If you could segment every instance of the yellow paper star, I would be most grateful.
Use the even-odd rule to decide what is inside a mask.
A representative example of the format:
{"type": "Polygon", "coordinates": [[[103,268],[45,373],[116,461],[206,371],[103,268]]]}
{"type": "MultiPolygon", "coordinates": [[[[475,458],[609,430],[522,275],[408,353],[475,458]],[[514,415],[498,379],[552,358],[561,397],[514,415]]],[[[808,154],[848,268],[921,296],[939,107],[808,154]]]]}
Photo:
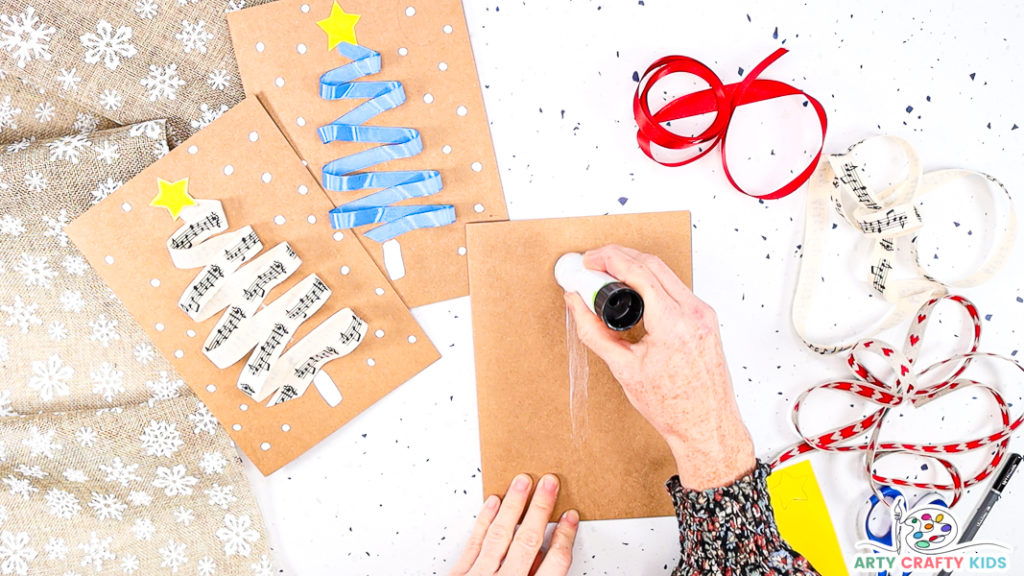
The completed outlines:
{"type": "Polygon", "coordinates": [[[195,205],[196,201],[189,195],[187,190],[188,184],[188,177],[172,183],[158,178],[159,194],[150,202],[150,206],[166,208],[170,213],[173,220],[178,219],[180,213],[184,207],[195,205]]]}
{"type": "Polygon", "coordinates": [[[331,15],[327,18],[317,22],[318,26],[322,28],[328,37],[328,51],[333,50],[340,42],[348,42],[355,45],[358,44],[356,37],[354,28],[361,16],[357,14],[351,14],[345,13],[335,0],[332,6],[331,15]]]}

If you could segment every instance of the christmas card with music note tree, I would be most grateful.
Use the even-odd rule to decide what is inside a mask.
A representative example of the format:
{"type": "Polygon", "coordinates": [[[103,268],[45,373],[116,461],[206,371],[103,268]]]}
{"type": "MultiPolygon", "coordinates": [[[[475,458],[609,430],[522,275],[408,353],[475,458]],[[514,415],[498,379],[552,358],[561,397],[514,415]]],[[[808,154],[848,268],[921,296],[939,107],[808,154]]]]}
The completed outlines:
{"type": "Polygon", "coordinates": [[[337,208],[330,221],[340,228],[355,226],[359,239],[409,307],[469,294],[465,227],[467,223],[508,219],[464,15],[460,0],[434,0],[420,4],[390,0],[283,0],[230,14],[228,21],[246,94],[257,95],[337,208]]]}
{"type": "Polygon", "coordinates": [[[440,357],[437,352],[352,231],[333,230],[327,221],[333,206],[258,100],[249,97],[67,226],[69,236],[159,348],[263,474],[269,474],[301,454],[440,357]]]}

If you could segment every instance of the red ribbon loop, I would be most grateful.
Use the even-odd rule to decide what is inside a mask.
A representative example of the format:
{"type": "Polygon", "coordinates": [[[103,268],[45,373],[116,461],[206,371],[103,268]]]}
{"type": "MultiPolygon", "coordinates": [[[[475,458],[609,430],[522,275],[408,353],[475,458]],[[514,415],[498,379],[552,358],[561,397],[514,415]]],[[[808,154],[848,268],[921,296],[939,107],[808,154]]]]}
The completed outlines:
{"type": "Polygon", "coordinates": [[[640,147],[649,158],[665,166],[679,166],[698,160],[720,144],[724,173],[733,187],[746,195],[762,199],[778,199],[792,193],[810,178],[821,156],[827,127],[827,118],[824,109],[816,99],[797,88],[781,82],[757,78],[766,68],[788,51],[781,47],[756,66],[741,82],[725,86],[713,71],[701,62],[685,56],[667,56],[656,61],[646,70],[638,85],[633,102],[634,116],[638,125],[637,140],[640,147]],[[725,142],[733,113],[738,106],[791,95],[803,95],[816,112],[821,126],[822,143],[814,158],[795,178],[775,191],[760,195],[749,193],[737,184],[729,170],[725,142]],[[649,91],[663,78],[676,73],[690,74],[698,77],[708,84],[710,88],[674,99],[656,112],[651,112],[648,100],[649,91]],[[711,113],[716,112],[715,120],[704,131],[695,136],[686,136],[674,133],[661,125],[671,121],[711,113]],[[658,160],[652,153],[652,144],[671,150],[682,150],[698,146],[698,151],[688,158],[675,162],[658,160]]]}

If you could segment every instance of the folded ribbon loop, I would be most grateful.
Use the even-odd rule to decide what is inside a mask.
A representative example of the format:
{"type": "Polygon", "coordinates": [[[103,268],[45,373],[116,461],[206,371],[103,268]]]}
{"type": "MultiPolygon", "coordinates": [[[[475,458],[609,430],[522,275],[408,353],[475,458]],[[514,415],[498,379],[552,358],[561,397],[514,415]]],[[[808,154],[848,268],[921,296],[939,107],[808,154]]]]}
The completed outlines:
{"type": "Polygon", "coordinates": [[[323,144],[336,141],[376,143],[380,146],[339,158],[324,165],[322,171],[322,183],[326,189],[341,192],[378,188],[384,189],[338,207],[329,212],[333,228],[349,228],[370,224],[382,224],[365,234],[372,240],[383,242],[414,229],[448,225],[455,221],[455,211],[453,205],[390,206],[400,201],[432,195],[443,189],[440,173],[434,170],[353,173],[384,162],[416,156],[424,149],[419,132],[413,128],[362,126],[366,121],[405,102],[404,90],[400,82],[352,82],[358,78],[379,72],[381,68],[380,53],[342,41],[337,51],[353,61],[320,76],[320,96],[325,99],[369,99],[330,124],[319,128],[318,133],[323,144]]]}
{"type": "Polygon", "coordinates": [[[859,341],[847,359],[855,379],[833,381],[811,387],[799,396],[792,410],[792,423],[802,440],[779,455],[773,463],[773,467],[804,454],[817,450],[831,452],[864,452],[864,468],[874,493],[882,499],[879,486],[900,486],[954,492],[950,508],[959,501],[964,488],[980,483],[998,468],[1006,452],[1010,437],[1024,421],[1024,413],[1011,421],[1009,405],[996,389],[976,381],[960,377],[973,361],[981,359],[1006,362],[1024,372],[1018,363],[1005,357],[978,352],[981,329],[979,312],[971,302],[961,296],[946,296],[928,301],[919,309],[901,350],[877,339],[859,341]],[[975,395],[987,394],[997,406],[1000,414],[1000,427],[997,432],[958,442],[927,444],[880,441],[879,436],[891,409],[907,402],[918,408],[947,394],[969,387],[975,395]],[[914,365],[920,351],[928,321],[935,307],[946,299],[961,306],[973,324],[973,333],[966,351],[918,370],[914,365]],[[850,393],[877,407],[870,414],[822,433],[808,434],[801,429],[800,410],[809,395],[821,390],[832,390],[850,393]],[[950,483],[940,484],[916,482],[880,475],[874,468],[877,461],[896,454],[912,454],[928,458],[940,464],[949,474],[950,483]],[[967,480],[946,456],[986,448],[993,450],[991,458],[981,471],[967,480]],[[889,374],[881,377],[869,370],[861,360],[865,353],[875,354],[889,369],[889,374]],[[926,378],[940,382],[925,386],[919,383],[926,378]],[[944,371],[950,375],[938,377],[944,371]]]}
{"type": "Polygon", "coordinates": [[[758,78],[764,69],[788,51],[781,47],[760,63],[739,83],[724,85],[716,74],[701,62],[685,56],[670,56],[659,59],[646,70],[638,85],[633,101],[634,116],[638,125],[637,140],[641,149],[649,158],[665,166],[680,166],[694,161],[707,154],[719,143],[724,173],[734,188],[747,195],[763,199],[778,199],[792,193],[809,179],[820,159],[827,127],[827,118],[824,109],[816,99],[797,88],[781,82],[758,78]],[[793,95],[803,95],[815,110],[821,126],[822,143],[813,159],[796,177],[776,190],[765,194],[751,194],[738,185],[729,170],[725,142],[732,115],[736,108],[743,105],[793,95]],[[676,73],[692,74],[708,84],[710,88],[674,99],[655,113],[651,113],[648,97],[651,90],[661,79],[676,73]],[[711,125],[697,136],[684,136],[673,132],[661,125],[675,120],[705,114],[715,111],[716,115],[711,125]],[[698,146],[698,152],[680,161],[662,161],[655,157],[652,144],[669,150],[682,150],[698,146]]]}

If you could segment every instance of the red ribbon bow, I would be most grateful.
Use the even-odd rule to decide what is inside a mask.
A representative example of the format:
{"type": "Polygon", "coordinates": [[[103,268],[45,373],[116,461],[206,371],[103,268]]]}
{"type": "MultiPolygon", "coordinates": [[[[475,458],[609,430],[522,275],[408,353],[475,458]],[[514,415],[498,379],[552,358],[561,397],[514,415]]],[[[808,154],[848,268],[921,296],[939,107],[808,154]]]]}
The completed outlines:
{"type": "Polygon", "coordinates": [[[758,79],[759,75],[772,63],[788,51],[781,47],[760,63],[739,83],[724,85],[716,74],[701,62],[685,56],[667,56],[656,61],[646,70],[638,85],[633,102],[634,115],[638,125],[637,140],[644,153],[653,160],[665,166],[680,166],[697,160],[720,144],[724,172],[730,183],[739,191],[749,196],[764,199],[778,199],[792,193],[810,178],[820,158],[827,128],[827,118],[824,109],[816,99],[793,86],[778,81],[758,79]],[[791,95],[803,95],[816,111],[821,127],[822,143],[815,157],[797,177],[773,192],[761,195],[751,194],[737,184],[728,167],[725,140],[733,113],[738,106],[791,95]],[[648,94],[658,81],[674,73],[683,73],[697,76],[709,84],[710,88],[676,98],[653,114],[648,103],[648,94]],[[703,114],[716,112],[715,119],[709,127],[696,136],[685,136],[669,131],[662,123],[703,114]],[[663,162],[652,155],[652,144],[671,150],[682,150],[696,146],[701,147],[696,154],[678,162],[663,162]]]}

